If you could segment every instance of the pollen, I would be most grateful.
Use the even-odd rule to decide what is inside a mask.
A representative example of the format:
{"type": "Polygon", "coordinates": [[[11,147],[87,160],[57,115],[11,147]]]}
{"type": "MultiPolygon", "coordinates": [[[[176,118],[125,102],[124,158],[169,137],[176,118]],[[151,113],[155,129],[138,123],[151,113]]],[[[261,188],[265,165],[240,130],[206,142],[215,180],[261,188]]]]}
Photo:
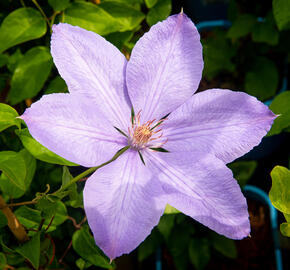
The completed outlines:
{"type": "Polygon", "coordinates": [[[132,122],[132,126],[128,129],[129,135],[128,139],[131,146],[133,148],[137,150],[140,150],[147,147],[152,148],[150,147],[154,148],[161,147],[166,141],[162,140],[162,130],[160,127],[164,120],[166,120],[167,119],[158,120],[160,121],[155,121],[155,119],[147,122],[143,124],[141,124],[140,117],[140,112],[135,116],[133,117],[132,122]]]}

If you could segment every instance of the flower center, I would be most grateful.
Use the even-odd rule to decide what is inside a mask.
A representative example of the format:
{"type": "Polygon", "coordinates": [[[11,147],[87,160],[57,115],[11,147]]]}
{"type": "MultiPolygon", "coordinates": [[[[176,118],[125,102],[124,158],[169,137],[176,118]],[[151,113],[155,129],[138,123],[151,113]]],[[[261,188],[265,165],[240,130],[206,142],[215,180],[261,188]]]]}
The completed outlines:
{"type": "Polygon", "coordinates": [[[166,119],[158,120],[160,121],[151,120],[153,121],[148,121],[144,124],[140,124],[140,112],[135,116],[133,118],[131,127],[128,128],[128,132],[129,134],[128,139],[129,145],[133,148],[137,150],[140,150],[146,148],[146,147],[151,148],[158,148],[162,146],[167,140],[162,139],[162,130],[160,127],[163,122],[166,119]]]}

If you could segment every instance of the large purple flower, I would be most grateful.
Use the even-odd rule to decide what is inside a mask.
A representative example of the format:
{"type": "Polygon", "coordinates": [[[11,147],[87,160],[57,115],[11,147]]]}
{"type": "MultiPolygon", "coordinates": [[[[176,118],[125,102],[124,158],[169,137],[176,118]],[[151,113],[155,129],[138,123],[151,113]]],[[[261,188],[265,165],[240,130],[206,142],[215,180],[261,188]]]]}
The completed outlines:
{"type": "Polygon", "coordinates": [[[255,98],[244,93],[227,90],[213,89],[192,95],[197,88],[201,79],[203,66],[202,51],[199,34],[194,25],[185,14],[178,14],[154,26],[137,43],[128,62],[118,49],[97,34],[66,24],[54,25],[51,46],[52,55],[59,72],[67,83],[70,93],[46,95],[27,109],[22,117],[27,124],[31,135],[42,144],[59,155],[71,161],[87,167],[97,166],[111,159],[118,150],[128,145],[131,147],[115,161],[97,171],[87,180],[84,191],[84,205],[89,224],[96,242],[111,259],[131,251],[143,241],[157,223],[167,203],[219,233],[234,239],[240,239],[248,235],[250,231],[246,201],[236,181],[225,164],[244,154],[257,145],[270,128],[275,116],[269,109],[255,98]],[[136,113],[132,120],[131,114],[132,107],[136,113]],[[155,151],[161,148],[169,152],[155,151]]]}

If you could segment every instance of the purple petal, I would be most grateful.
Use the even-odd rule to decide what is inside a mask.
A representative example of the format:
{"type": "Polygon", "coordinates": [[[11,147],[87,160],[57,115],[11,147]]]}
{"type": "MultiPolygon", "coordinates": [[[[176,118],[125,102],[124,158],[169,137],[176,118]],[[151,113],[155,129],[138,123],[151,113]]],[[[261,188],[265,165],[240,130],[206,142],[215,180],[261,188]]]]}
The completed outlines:
{"type": "Polygon", "coordinates": [[[182,151],[187,150],[193,152],[200,152],[211,153],[227,163],[243,155],[259,144],[263,136],[267,134],[276,116],[262,103],[253,97],[241,92],[234,92],[229,90],[211,89],[194,95],[191,99],[169,115],[168,120],[164,122],[163,128],[164,134],[169,140],[165,148],[170,151],[182,151]]]}
{"type": "Polygon", "coordinates": [[[250,226],[247,209],[247,204],[245,199],[236,180],[233,179],[232,172],[224,165],[222,161],[211,155],[204,153],[192,153],[188,152],[178,153],[159,153],[144,154],[148,165],[155,173],[162,185],[164,191],[167,195],[165,196],[168,203],[185,214],[190,216],[211,229],[230,238],[236,239],[240,239],[249,235],[250,230],[250,226]]]}
{"type": "Polygon", "coordinates": [[[133,49],[132,54],[127,66],[126,78],[129,95],[136,113],[142,110],[141,114],[143,121],[162,118],[187,100],[194,92],[197,88],[201,78],[203,66],[202,51],[199,34],[193,23],[184,13],[170,17],[164,21],[153,26],[137,43],[133,49]]]}
{"type": "Polygon", "coordinates": [[[125,137],[115,130],[111,124],[106,119],[97,109],[91,101],[83,96],[70,94],[52,94],[43,96],[40,100],[27,109],[21,117],[26,123],[31,134],[35,139],[50,150],[68,160],[87,167],[97,166],[107,161],[113,157],[116,152],[126,144],[125,137]]]}
{"type": "Polygon", "coordinates": [[[115,161],[97,171],[87,180],[84,191],[84,205],[89,224],[94,236],[97,245],[112,259],[135,249],[150,233],[152,229],[158,222],[164,210],[166,204],[157,202],[158,196],[161,192],[158,183],[147,168],[141,161],[138,152],[132,150],[128,150],[115,161]]]}
{"type": "Polygon", "coordinates": [[[129,122],[131,113],[131,106],[126,87],[124,74],[127,62],[125,58],[118,49],[97,34],[69,24],[59,24],[53,26],[53,32],[51,40],[51,52],[55,63],[61,76],[66,82],[71,93],[80,93],[91,98],[95,102],[97,106],[111,122],[115,126],[119,128],[127,128],[127,123],[129,122]]]}

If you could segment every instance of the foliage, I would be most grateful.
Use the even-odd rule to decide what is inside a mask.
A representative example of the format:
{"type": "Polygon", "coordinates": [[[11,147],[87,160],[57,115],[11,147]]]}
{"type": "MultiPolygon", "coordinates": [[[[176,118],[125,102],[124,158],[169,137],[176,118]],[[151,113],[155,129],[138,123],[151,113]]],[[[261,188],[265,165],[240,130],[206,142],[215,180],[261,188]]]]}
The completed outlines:
{"type": "MultiPolygon", "coordinates": [[[[55,154],[37,142],[29,133],[24,123],[19,117],[30,104],[39,99],[44,94],[67,92],[67,86],[57,72],[50,55],[49,44],[52,25],[59,22],[66,22],[98,33],[114,44],[128,57],[138,38],[154,24],[166,18],[171,12],[172,5],[170,0],[96,0],[92,1],[54,0],[11,1],[3,0],[0,5],[0,168],[0,196],[10,207],[15,217],[24,228],[28,238],[25,243],[18,243],[9,228],[7,217],[0,210],[0,242],[2,249],[0,253],[0,269],[61,269],[82,269],[98,267],[110,269],[116,267],[104,255],[96,245],[86,223],[82,200],[83,181],[73,176],[81,173],[83,169],[55,154]]],[[[205,61],[204,80],[213,80],[218,77],[232,78],[236,89],[244,90],[262,100],[274,97],[281,87],[283,76],[283,63],[285,55],[289,54],[289,43],[283,42],[289,33],[290,26],[289,11],[289,0],[273,0],[273,11],[269,9],[263,15],[262,21],[258,19],[261,15],[254,10],[244,13],[237,9],[231,14],[236,14],[230,28],[211,31],[202,37],[205,61]]],[[[197,269],[204,269],[211,258],[217,253],[230,259],[236,258],[237,254],[234,241],[225,238],[210,231],[189,219],[168,205],[158,225],[151,234],[139,247],[137,253],[138,261],[143,262],[163,246],[172,257],[177,269],[186,269],[190,263],[197,269]]],[[[289,190],[289,172],[286,168],[276,167],[272,172],[273,184],[270,197],[274,205],[283,212],[287,221],[280,226],[283,234],[290,236],[290,210],[287,189],[289,190]],[[284,196],[280,197],[281,191],[285,191],[284,196]]],[[[276,96],[270,106],[275,114],[280,114],[268,135],[273,135],[290,130],[290,101],[289,90],[276,96]]],[[[257,166],[257,161],[237,161],[229,165],[240,185],[244,186],[252,176],[257,166]]],[[[1,210],[6,206],[0,202],[1,210]]]]}

